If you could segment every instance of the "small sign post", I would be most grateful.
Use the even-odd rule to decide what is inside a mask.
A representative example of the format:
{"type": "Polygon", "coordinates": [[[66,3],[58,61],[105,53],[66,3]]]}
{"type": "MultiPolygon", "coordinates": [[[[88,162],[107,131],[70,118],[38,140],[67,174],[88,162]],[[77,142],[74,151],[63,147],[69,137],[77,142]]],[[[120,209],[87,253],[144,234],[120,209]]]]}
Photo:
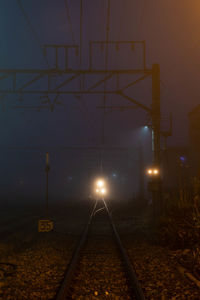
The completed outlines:
{"type": "Polygon", "coordinates": [[[53,221],[46,219],[42,219],[44,220],[39,220],[38,223],[38,231],[41,232],[49,232],[53,230],[53,221]]]}
{"type": "Polygon", "coordinates": [[[48,200],[48,174],[50,170],[49,161],[49,154],[47,151],[46,156],[46,165],[45,169],[46,175],[46,197],[45,210],[45,214],[47,218],[46,219],[42,219],[38,221],[38,232],[48,232],[52,230],[53,230],[53,221],[48,219],[48,211],[49,207],[48,200]]]}

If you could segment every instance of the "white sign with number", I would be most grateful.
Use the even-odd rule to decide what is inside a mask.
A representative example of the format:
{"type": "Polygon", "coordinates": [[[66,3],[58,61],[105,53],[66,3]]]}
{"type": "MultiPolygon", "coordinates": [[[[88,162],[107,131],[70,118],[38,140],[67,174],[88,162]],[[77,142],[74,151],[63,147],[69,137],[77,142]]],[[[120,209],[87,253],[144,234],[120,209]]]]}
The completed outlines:
{"type": "Polygon", "coordinates": [[[42,219],[44,220],[39,220],[38,223],[38,231],[41,232],[49,232],[53,230],[53,221],[46,219],[42,219]]]}

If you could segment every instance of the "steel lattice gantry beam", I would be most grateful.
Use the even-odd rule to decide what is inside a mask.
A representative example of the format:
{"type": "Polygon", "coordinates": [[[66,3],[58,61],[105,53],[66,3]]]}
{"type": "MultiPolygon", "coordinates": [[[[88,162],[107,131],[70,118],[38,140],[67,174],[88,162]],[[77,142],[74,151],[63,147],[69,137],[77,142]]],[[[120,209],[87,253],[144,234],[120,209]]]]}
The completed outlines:
{"type": "Polygon", "coordinates": [[[44,54],[47,59],[49,50],[53,53],[53,67],[46,69],[0,69],[0,96],[4,96],[7,94],[17,94],[22,95],[26,94],[53,95],[57,96],[62,95],[120,95],[148,112],[151,112],[151,108],[144,105],[126,94],[127,89],[141,81],[147,77],[152,75],[152,70],[146,68],[146,50],[145,41],[90,41],[89,54],[89,65],[88,69],[79,68],[75,69],[70,66],[70,51],[74,52],[77,57],[80,53],[79,46],[75,45],[54,44],[50,45],[44,45],[44,54]],[[140,67],[137,69],[108,69],[110,68],[101,69],[95,68],[93,61],[94,54],[93,53],[94,47],[104,47],[105,45],[113,47],[114,46],[117,52],[122,45],[129,45],[133,51],[137,46],[142,55],[142,61],[140,67]],[[122,76],[128,76],[127,84],[122,84],[120,80],[122,76]],[[62,66],[60,66],[60,54],[62,50],[64,54],[64,60],[62,66]],[[112,88],[110,88],[108,82],[112,80],[112,88]]]}
{"type": "Polygon", "coordinates": [[[152,70],[80,70],[58,70],[54,69],[50,70],[40,69],[0,69],[0,95],[13,94],[17,94],[22,95],[26,94],[51,95],[91,95],[118,95],[123,97],[150,113],[151,109],[135,100],[126,94],[126,90],[140,81],[152,75],[152,70]],[[133,80],[130,76],[130,82],[126,85],[120,85],[120,75],[139,75],[138,78],[133,80]],[[108,88],[104,91],[102,84],[109,80],[115,80],[115,88],[108,88]],[[91,86],[86,86],[84,83],[90,77],[96,78],[91,86]],[[76,84],[81,79],[84,84],[81,87],[76,84]]]}
{"type": "Polygon", "coordinates": [[[122,97],[149,113],[152,118],[152,127],[154,131],[154,161],[158,166],[160,163],[160,73],[159,64],[154,64],[151,69],[147,69],[143,68],[139,69],[114,69],[110,70],[96,69],[79,70],[65,69],[0,69],[0,98],[7,96],[5,95],[13,94],[21,96],[24,95],[41,95],[48,98],[50,109],[53,109],[57,102],[59,95],[117,95],[122,97]],[[152,103],[148,106],[143,104],[127,94],[128,89],[148,77],[152,77],[152,103]],[[106,91],[103,85],[112,79],[112,88],[107,83],[106,91]],[[122,75],[126,75],[126,85],[120,79],[122,75]],[[53,102],[48,97],[51,95],[55,96],[53,102]],[[83,83],[80,85],[80,81],[83,83]]]}
{"type": "Polygon", "coordinates": [[[28,95],[30,94],[47,95],[56,95],[53,103],[49,102],[50,106],[55,105],[59,95],[117,95],[123,97],[150,114],[152,118],[152,126],[154,134],[154,163],[159,166],[160,164],[160,136],[161,132],[160,127],[160,69],[158,64],[154,64],[151,69],[142,69],[106,70],[96,69],[81,70],[41,69],[0,69],[0,96],[4,96],[8,94],[28,95]],[[127,94],[126,91],[133,86],[148,77],[152,77],[152,102],[150,106],[146,106],[127,94]],[[130,75],[129,83],[121,84],[120,79],[120,75],[130,75]],[[115,87],[107,85],[106,91],[104,88],[104,83],[112,79],[115,87]],[[88,81],[89,83],[92,75],[93,83],[89,86],[88,81]],[[78,84],[81,79],[82,85],[78,84]],[[137,77],[133,79],[133,75],[137,77]]]}

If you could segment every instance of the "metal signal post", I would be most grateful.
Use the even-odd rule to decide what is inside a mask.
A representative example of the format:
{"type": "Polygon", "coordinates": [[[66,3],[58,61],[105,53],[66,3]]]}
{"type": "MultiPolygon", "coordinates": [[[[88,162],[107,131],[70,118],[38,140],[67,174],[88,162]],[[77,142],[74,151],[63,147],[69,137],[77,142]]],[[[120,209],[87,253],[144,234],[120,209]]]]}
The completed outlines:
{"type": "Polygon", "coordinates": [[[47,151],[46,156],[46,165],[45,169],[46,175],[46,195],[45,212],[45,218],[38,220],[38,231],[41,232],[49,232],[53,230],[54,226],[54,225],[53,221],[49,219],[49,213],[48,196],[48,174],[50,170],[49,161],[49,154],[47,151]]]}
{"type": "Polygon", "coordinates": [[[154,216],[158,216],[161,210],[162,205],[161,202],[162,201],[161,196],[161,187],[160,166],[161,168],[160,161],[160,148],[161,122],[161,118],[160,97],[160,68],[159,64],[154,64],[152,67],[152,113],[151,111],[152,119],[152,135],[153,139],[152,144],[153,142],[153,163],[155,167],[159,170],[159,176],[153,176],[152,181],[152,198],[153,210],[154,216]]]}
{"type": "Polygon", "coordinates": [[[48,205],[49,207],[48,202],[48,174],[50,170],[49,161],[49,154],[47,151],[46,156],[46,165],[45,169],[46,175],[46,214],[48,217],[48,207],[49,209],[48,205]]]}
{"type": "Polygon", "coordinates": [[[160,104],[160,68],[159,64],[154,64],[152,67],[152,115],[152,127],[154,135],[153,145],[154,147],[154,163],[159,169],[160,165],[160,121],[161,117],[160,104]]]}

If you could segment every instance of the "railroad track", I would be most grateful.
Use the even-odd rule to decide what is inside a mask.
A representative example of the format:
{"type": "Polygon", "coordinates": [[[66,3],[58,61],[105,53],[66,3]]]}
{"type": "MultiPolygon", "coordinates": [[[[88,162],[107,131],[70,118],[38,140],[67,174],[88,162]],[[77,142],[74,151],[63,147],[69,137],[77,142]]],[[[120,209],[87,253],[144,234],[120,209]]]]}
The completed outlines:
{"type": "Polygon", "coordinates": [[[105,201],[95,203],[87,224],[82,234],[78,244],[67,267],[64,278],[55,298],[56,300],[73,299],[113,299],[117,300],[126,299],[145,299],[133,267],[124,249],[105,201]],[[98,208],[100,204],[103,205],[102,209],[98,208]]]}

